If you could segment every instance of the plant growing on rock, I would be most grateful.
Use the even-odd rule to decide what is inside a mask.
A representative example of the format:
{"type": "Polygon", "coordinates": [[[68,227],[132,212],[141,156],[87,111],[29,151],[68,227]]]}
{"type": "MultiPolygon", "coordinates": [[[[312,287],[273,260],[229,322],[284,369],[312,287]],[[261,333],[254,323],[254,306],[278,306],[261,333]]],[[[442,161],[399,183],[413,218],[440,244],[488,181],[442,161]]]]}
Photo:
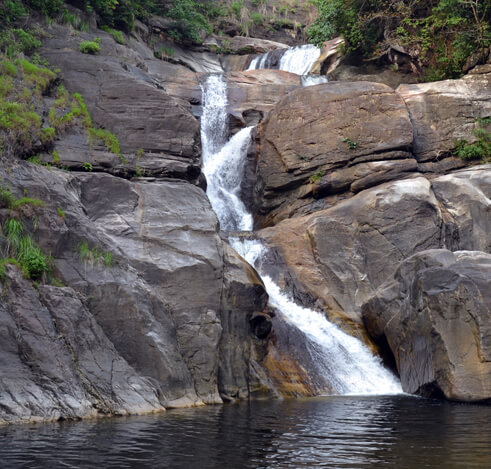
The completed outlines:
{"type": "Polygon", "coordinates": [[[100,51],[100,38],[95,38],[95,40],[93,41],[84,41],[80,43],[79,48],[80,52],[87,54],[91,54],[94,55],[99,53],[100,51]]]}
{"type": "Polygon", "coordinates": [[[469,143],[465,140],[461,140],[456,143],[455,154],[456,155],[465,160],[483,160],[485,161],[491,158],[491,117],[478,119],[476,127],[473,131],[474,136],[476,137],[476,141],[473,143],[469,143]]]}
{"type": "Polygon", "coordinates": [[[347,143],[350,150],[356,150],[359,146],[359,144],[351,139],[352,138],[346,137],[344,139],[343,137],[343,142],[347,143]]]}

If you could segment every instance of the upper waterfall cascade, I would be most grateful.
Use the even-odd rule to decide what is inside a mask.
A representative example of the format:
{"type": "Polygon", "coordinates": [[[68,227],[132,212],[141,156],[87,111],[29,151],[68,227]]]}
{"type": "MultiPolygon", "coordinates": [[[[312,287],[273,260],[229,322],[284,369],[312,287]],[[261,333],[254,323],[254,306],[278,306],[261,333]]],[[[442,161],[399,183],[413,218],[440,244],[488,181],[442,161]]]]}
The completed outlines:
{"type": "MultiPolygon", "coordinates": [[[[308,342],[313,345],[309,348],[310,352],[320,364],[333,388],[340,394],[392,394],[402,392],[400,385],[395,377],[383,367],[380,360],[372,355],[369,349],[359,340],[345,333],[328,321],[323,314],[300,306],[286,296],[270,277],[261,273],[261,261],[266,249],[260,241],[231,238],[230,243],[250,264],[255,266],[262,278],[271,303],[286,321],[301,331],[308,342]]],[[[251,140],[251,127],[244,128],[227,141],[227,90],[225,81],[218,75],[211,75],[202,86],[204,107],[202,117],[203,171],[208,181],[207,194],[224,230],[231,231],[235,230],[252,231],[253,219],[240,198],[240,189],[248,147],[251,140]]]]}
{"type": "Polygon", "coordinates": [[[272,60],[274,56],[273,52],[268,52],[257,57],[252,60],[247,70],[251,70],[275,68],[297,74],[302,76],[302,86],[309,86],[327,82],[328,80],[326,76],[318,75],[309,75],[310,70],[319,57],[322,50],[313,45],[308,44],[289,48],[283,51],[282,55],[278,63],[273,65],[272,60]]]}

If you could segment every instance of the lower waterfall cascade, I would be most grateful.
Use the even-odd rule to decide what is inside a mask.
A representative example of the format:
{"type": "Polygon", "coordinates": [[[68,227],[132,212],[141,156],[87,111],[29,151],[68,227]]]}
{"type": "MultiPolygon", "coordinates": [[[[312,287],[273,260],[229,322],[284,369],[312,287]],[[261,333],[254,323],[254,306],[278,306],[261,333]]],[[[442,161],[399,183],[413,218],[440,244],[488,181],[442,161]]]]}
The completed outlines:
{"type": "MultiPolygon", "coordinates": [[[[270,277],[262,272],[261,260],[268,249],[258,240],[241,239],[231,234],[229,241],[232,247],[248,262],[256,268],[263,282],[271,304],[278,311],[281,318],[291,326],[300,330],[305,338],[309,352],[325,373],[336,394],[402,394],[400,383],[392,373],[383,367],[380,359],[372,354],[368,347],[359,340],[343,332],[340,328],[328,321],[322,313],[300,306],[290,299],[270,277]]],[[[227,92],[226,83],[221,75],[210,75],[202,86],[203,98],[202,131],[203,151],[203,171],[207,179],[207,195],[224,231],[252,231],[253,219],[240,198],[240,189],[244,167],[251,138],[252,127],[244,128],[227,141],[224,137],[227,133],[227,92]]]]}

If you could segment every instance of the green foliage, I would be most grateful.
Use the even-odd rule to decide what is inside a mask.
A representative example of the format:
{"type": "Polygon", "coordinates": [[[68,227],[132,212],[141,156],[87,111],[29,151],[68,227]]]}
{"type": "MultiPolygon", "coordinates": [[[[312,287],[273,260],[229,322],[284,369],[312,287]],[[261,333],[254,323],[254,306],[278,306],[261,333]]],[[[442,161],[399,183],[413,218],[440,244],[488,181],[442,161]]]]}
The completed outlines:
{"type": "Polygon", "coordinates": [[[26,4],[32,9],[40,12],[46,16],[50,18],[54,18],[54,17],[59,11],[64,2],[63,0],[26,0],[26,4]]]}
{"type": "Polygon", "coordinates": [[[118,43],[122,45],[126,43],[124,35],[122,32],[107,26],[103,26],[100,28],[110,34],[113,39],[118,43]]]}
{"type": "Polygon", "coordinates": [[[348,137],[344,137],[346,138],[343,138],[343,142],[347,143],[350,150],[356,150],[359,146],[359,144],[348,137]]]}
{"type": "Polygon", "coordinates": [[[40,138],[41,142],[45,145],[49,145],[50,144],[54,141],[55,135],[55,129],[51,127],[46,127],[41,129],[40,138]]]}
{"type": "Polygon", "coordinates": [[[173,57],[175,54],[175,49],[171,47],[167,46],[163,46],[158,49],[158,50],[154,51],[154,56],[159,59],[164,60],[173,57]]]}
{"type": "Polygon", "coordinates": [[[8,59],[4,59],[0,64],[0,74],[4,75],[9,75],[14,77],[17,76],[18,72],[18,68],[10,61],[8,59]]]}
{"type": "Polygon", "coordinates": [[[103,141],[105,145],[107,150],[115,154],[121,154],[120,144],[118,139],[115,135],[108,131],[104,129],[99,129],[91,128],[88,133],[90,142],[93,142],[94,139],[98,139],[103,141]]]}
{"type": "Polygon", "coordinates": [[[83,241],[78,245],[80,261],[81,259],[86,265],[88,264],[92,266],[95,264],[99,265],[103,265],[108,268],[113,266],[113,261],[111,253],[102,251],[99,247],[93,246],[95,247],[90,248],[87,241],[83,241]]]}
{"type": "Polygon", "coordinates": [[[189,41],[200,44],[202,41],[201,32],[203,31],[207,34],[212,33],[212,28],[205,15],[203,5],[193,0],[174,0],[173,5],[168,12],[168,16],[176,20],[176,25],[168,32],[172,37],[178,41],[189,41]]]}
{"type": "Polygon", "coordinates": [[[231,14],[235,16],[238,19],[242,18],[241,17],[241,13],[242,9],[244,6],[244,1],[242,0],[234,0],[230,5],[230,10],[231,14]]]}
{"type": "Polygon", "coordinates": [[[263,23],[264,21],[264,16],[257,12],[251,12],[250,15],[251,19],[255,25],[258,25],[263,23]]]}
{"type": "Polygon", "coordinates": [[[491,117],[482,119],[478,119],[476,127],[473,131],[474,136],[476,137],[476,141],[472,143],[469,143],[465,140],[461,140],[456,143],[454,154],[465,160],[481,160],[488,161],[491,157],[491,117]]]}
{"type": "Polygon", "coordinates": [[[64,218],[66,214],[64,210],[63,210],[59,207],[57,207],[57,213],[60,218],[64,218]]]}
{"type": "Polygon", "coordinates": [[[325,172],[324,170],[320,170],[309,178],[310,183],[312,183],[312,184],[319,181],[325,174],[325,172]]]}
{"type": "Polygon", "coordinates": [[[15,58],[21,53],[30,54],[37,48],[41,46],[41,42],[37,39],[33,33],[22,29],[19,28],[15,29],[8,29],[0,32],[0,51],[10,58],[15,58]]]}
{"type": "Polygon", "coordinates": [[[376,56],[386,50],[392,44],[399,44],[416,55],[427,71],[426,80],[459,77],[462,72],[462,67],[469,56],[474,53],[480,53],[483,62],[485,49],[491,42],[491,29],[489,25],[491,12],[488,1],[482,0],[436,0],[432,2],[425,0],[415,0],[411,2],[400,2],[396,0],[312,0],[319,11],[319,16],[307,32],[310,42],[319,45],[337,35],[342,35],[346,42],[346,52],[354,52],[365,57],[376,56]]]}
{"type": "Polygon", "coordinates": [[[93,41],[89,41],[87,40],[80,43],[79,48],[80,52],[87,54],[92,54],[94,55],[99,53],[100,51],[100,38],[97,38],[93,41]]]}
{"type": "Polygon", "coordinates": [[[41,277],[44,273],[49,271],[49,263],[48,259],[43,253],[40,248],[29,234],[24,234],[24,228],[21,222],[14,218],[8,218],[2,230],[6,236],[8,244],[8,254],[17,261],[27,278],[36,279],[41,277]]]}
{"type": "Polygon", "coordinates": [[[0,3],[0,17],[1,21],[0,28],[1,30],[2,26],[7,27],[16,22],[22,18],[27,16],[28,12],[22,3],[22,2],[15,0],[5,0],[0,3]]]}
{"type": "Polygon", "coordinates": [[[84,162],[82,165],[83,169],[86,171],[87,171],[91,172],[93,169],[93,165],[89,162],[84,162]]]}

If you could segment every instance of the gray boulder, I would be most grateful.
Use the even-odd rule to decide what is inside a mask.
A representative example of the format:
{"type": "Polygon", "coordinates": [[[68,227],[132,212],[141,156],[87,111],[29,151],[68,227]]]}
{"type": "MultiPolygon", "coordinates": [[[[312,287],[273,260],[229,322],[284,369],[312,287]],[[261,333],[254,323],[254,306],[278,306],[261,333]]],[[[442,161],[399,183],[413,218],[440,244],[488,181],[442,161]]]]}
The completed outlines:
{"type": "Polygon", "coordinates": [[[448,399],[464,401],[483,401],[491,399],[491,255],[477,251],[463,251],[431,250],[421,252],[402,262],[392,278],[379,288],[374,296],[363,305],[362,310],[364,321],[370,334],[378,341],[386,341],[395,358],[403,388],[406,392],[432,396],[444,395],[448,399]]]}

